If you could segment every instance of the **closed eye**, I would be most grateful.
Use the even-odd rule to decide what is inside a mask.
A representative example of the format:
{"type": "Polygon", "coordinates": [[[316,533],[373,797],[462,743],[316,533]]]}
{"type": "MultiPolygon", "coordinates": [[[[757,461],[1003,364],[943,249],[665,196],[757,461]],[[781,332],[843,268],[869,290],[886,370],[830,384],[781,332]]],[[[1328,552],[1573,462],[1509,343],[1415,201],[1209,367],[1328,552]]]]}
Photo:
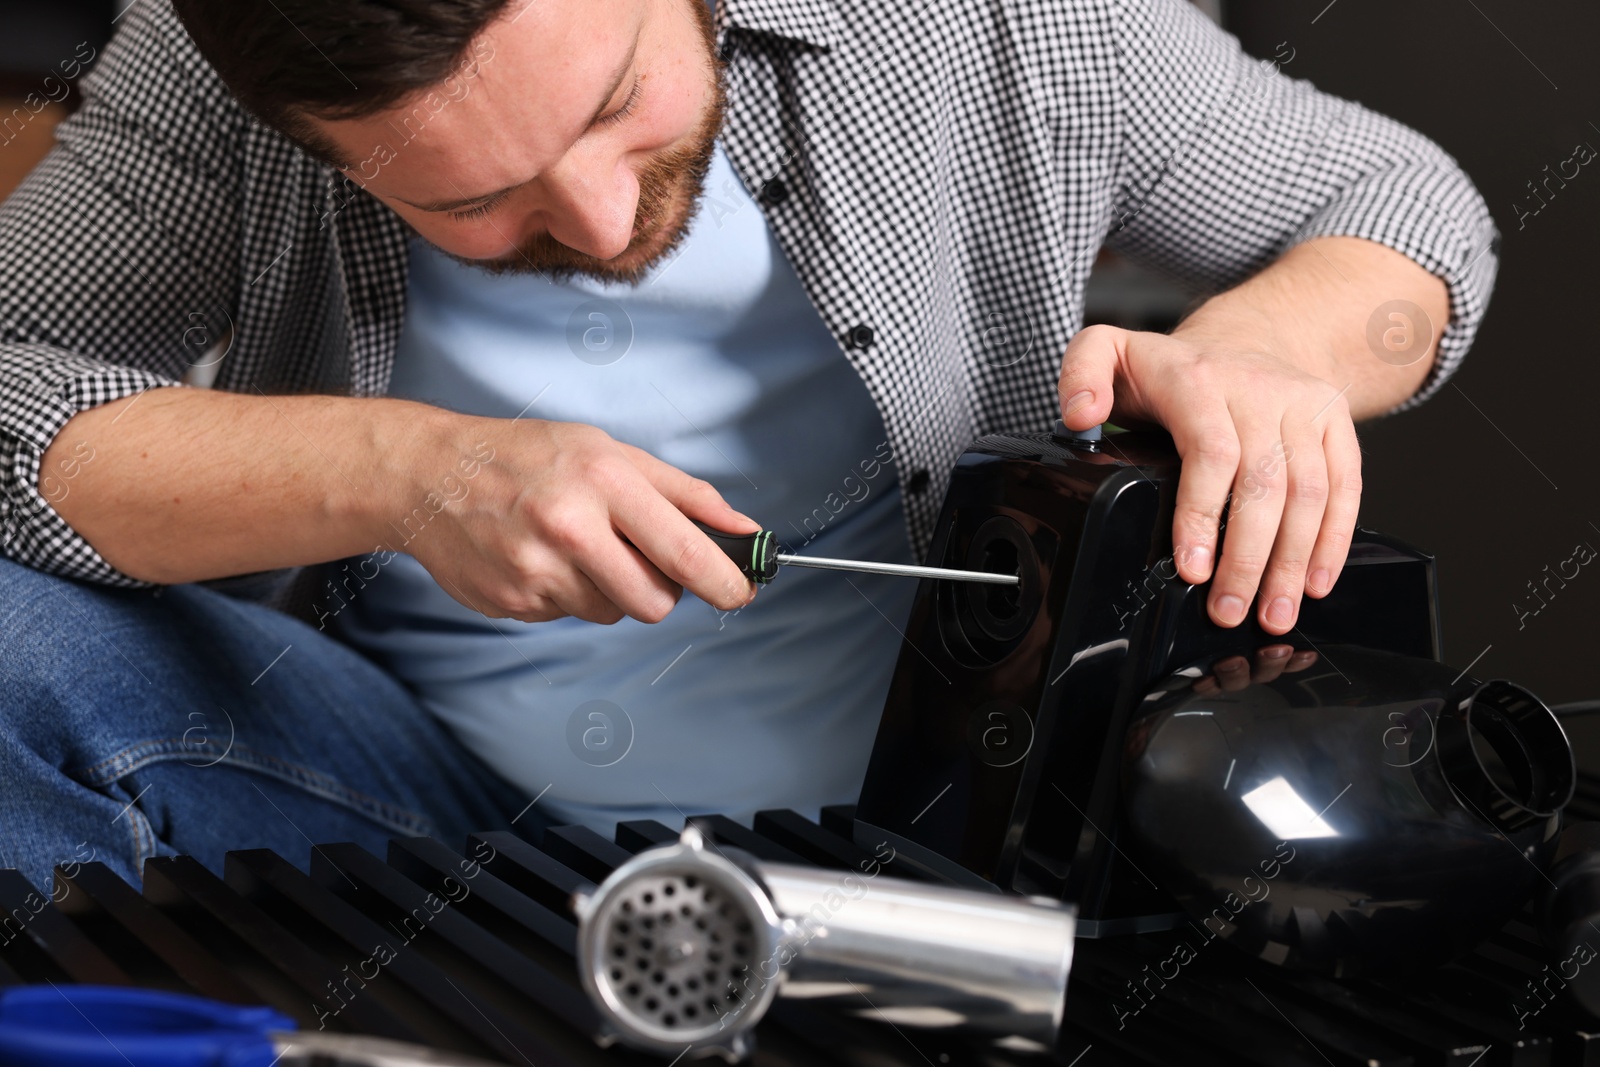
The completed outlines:
{"type": "MultiPolygon", "coordinates": [[[[628,95],[621,107],[608,115],[603,116],[594,123],[596,129],[621,124],[636,110],[642,95],[642,78],[636,77],[628,95]]],[[[481,203],[465,209],[446,212],[447,216],[454,220],[465,221],[483,217],[493,212],[509,196],[509,191],[505,191],[481,203]]]]}
{"type": "Polygon", "coordinates": [[[510,193],[508,191],[500,193],[481,203],[465,209],[447,212],[448,217],[458,220],[467,220],[485,216],[490,213],[502,203],[510,193]]]}
{"type": "Polygon", "coordinates": [[[628,96],[620,108],[608,115],[602,117],[594,124],[597,128],[619,124],[627,119],[635,111],[642,93],[642,78],[636,77],[628,96]]]}

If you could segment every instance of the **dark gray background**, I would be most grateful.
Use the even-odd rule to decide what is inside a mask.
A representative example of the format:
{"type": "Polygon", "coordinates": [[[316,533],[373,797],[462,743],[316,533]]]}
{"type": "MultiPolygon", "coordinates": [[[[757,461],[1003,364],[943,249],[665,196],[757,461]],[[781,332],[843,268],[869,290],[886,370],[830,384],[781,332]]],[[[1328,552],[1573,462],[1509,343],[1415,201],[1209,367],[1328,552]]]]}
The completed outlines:
{"type": "Polygon", "coordinates": [[[1407,122],[1433,138],[1460,161],[1485,196],[1503,236],[1500,273],[1488,318],[1460,373],[1432,401],[1413,412],[1361,427],[1366,487],[1361,522],[1437,554],[1447,661],[1462,666],[1489,647],[1472,673],[1515,680],[1552,702],[1600,696],[1600,558],[1584,569],[1521,627],[1513,605],[1537,606],[1525,584],[1553,572],[1582,540],[1600,550],[1600,513],[1596,401],[1600,375],[1593,330],[1600,291],[1593,248],[1600,231],[1600,159],[1590,163],[1519,230],[1515,203],[1535,205],[1525,186],[1572,155],[1579,141],[1600,149],[1600,5],[1569,0],[1524,4],[1495,0],[1325,0],[1228,0],[1224,20],[1254,55],[1271,56],[1283,40],[1296,50],[1288,73],[1407,122]]]}

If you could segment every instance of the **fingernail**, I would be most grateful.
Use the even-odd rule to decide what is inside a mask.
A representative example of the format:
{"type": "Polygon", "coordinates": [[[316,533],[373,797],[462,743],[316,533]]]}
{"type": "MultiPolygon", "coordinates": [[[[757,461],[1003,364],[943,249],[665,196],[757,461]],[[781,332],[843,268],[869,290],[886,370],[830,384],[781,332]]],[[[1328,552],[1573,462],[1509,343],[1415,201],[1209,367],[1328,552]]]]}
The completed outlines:
{"type": "Polygon", "coordinates": [[[1180,554],[1180,562],[1199,574],[1203,576],[1208,574],[1211,561],[1211,551],[1209,547],[1202,546],[1186,547],[1180,554]]]}
{"type": "Polygon", "coordinates": [[[1317,569],[1311,574],[1309,584],[1312,589],[1319,594],[1327,592],[1329,586],[1330,576],[1327,569],[1317,569]]]}
{"type": "Polygon", "coordinates": [[[1278,644],[1280,645],[1268,646],[1262,650],[1262,654],[1265,658],[1273,660],[1279,660],[1285,658],[1293,651],[1291,646],[1278,644]]]}
{"type": "Polygon", "coordinates": [[[1268,607],[1267,614],[1268,620],[1277,626],[1286,627],[1292,624],[1293,614],[1293,605],[1287,597],[1279,596],[1271,601],[1268,607]]]}
{"type": "Polygon", "coordinates": [[[1216,614],[1222,620],[1231,625],[1240,621],[1245,613],[1246,605],[1240,597],[1232,594],[1226,594],[1219,598],[1216,604],[1216,614]]]}
{"type": "Polygon", "coordinates": [[[1093,393],[1087,390],[1076,392],[1068,398],[1064,407],[1064,418],[1070,417],[1075,411],[1093,401],[1093,393]]]}

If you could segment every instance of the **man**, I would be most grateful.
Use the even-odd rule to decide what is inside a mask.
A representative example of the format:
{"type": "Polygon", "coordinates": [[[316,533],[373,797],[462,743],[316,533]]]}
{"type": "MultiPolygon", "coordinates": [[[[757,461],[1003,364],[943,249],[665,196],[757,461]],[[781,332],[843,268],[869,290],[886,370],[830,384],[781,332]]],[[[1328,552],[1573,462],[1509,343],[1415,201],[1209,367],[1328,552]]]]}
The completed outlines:
{"type": "Polygon", "coordinates": [[[0,397],[8,629],[7,850],[32,876],[91,853],[129,872],[150,855],[268,845],[293,856],[322,840],[627,818],[849,802],[860,784],[912,583],[787,572],[759,596],[691,521],[737,533],[765,526],[816,554],[915,561],[926,549],[950,464],[978,433],[1104,422],[1165,426],[1185,459],[1172,544],[1184,580],[1211,581],[1211,618],[1289,633],[1304,595],[1325,596],[1337,579],[1357,514],[1360,466],[1353,421],[1418,404],[1460,363],[1484,311],[1497,261],[1489,212],[1455,162],[1415,132],[1307,86],[1248,56],[1180,0],[842,5],[823,0],[636,0],[439,0],[400,7],[363,0],[144,0],[126,13],[57,149],[0,212],[6,379],[0,397]],[[1105,243],[1212,294],[1169,336],[1081,326],[1083,283],[1105,243]],[[312,581],[309,626],[251,600],[290,602],[277,570],[329,562],[312,581]],[[1234,498],[1224,558],[1213,559],[1228,495],[1234,498]],[[199,364],[214,388],[174,387],[199,364]]]}

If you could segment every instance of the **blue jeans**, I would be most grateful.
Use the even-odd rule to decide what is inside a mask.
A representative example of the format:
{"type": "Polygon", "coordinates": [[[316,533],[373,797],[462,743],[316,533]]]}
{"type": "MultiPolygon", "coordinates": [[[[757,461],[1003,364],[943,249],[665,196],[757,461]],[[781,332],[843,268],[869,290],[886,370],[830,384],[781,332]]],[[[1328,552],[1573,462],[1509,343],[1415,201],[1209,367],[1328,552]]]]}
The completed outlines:
{"type": "Polygon", "coordinates": [[[116,590],[62,579],[0,557],[0,866],[18,867],[36,887],[49,892],[53,868],[100,860],[137,886],[145,858],[188,853],[219,873],[226,850],[269,847],[304,869],[313,843],[354,841],[382,856],[391,836],[432,835],[458,848],[468,831],[510,829],[536,838],[545,820],[516,790],[472,756],[400,683],[351,648],[284,613],[201,586],[182,585],[151,591],[116,590]]]}

